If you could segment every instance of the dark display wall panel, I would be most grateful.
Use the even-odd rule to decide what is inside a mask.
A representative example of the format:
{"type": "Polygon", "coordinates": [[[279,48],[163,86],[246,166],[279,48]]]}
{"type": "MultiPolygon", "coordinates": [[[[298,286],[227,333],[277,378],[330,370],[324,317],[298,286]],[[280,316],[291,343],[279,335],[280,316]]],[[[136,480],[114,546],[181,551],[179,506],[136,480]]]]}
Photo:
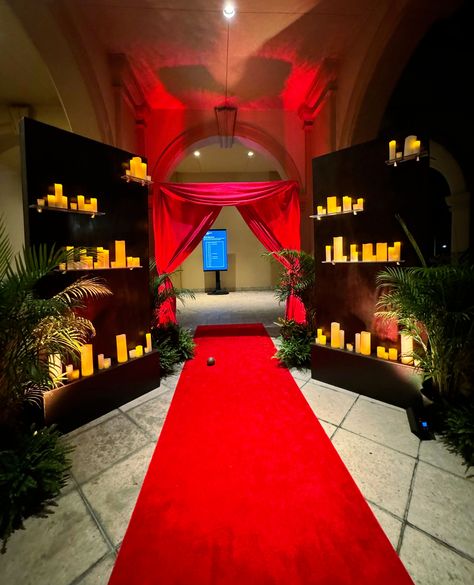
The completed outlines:
{"type": "MultiPolygon", "coordinates": [[[[432,250],[429,216],[430,206],[428,187],[429,160],[427,156],[400,163],[395,167],[384,164],[388,157],[388,141],[378,140],[345,149],[313,159],[313,172],[314,214],[318,205],[325,205],[328,196],[364,198],[364,211],[357,214],[343,214],[324,217],[320,220],[314,219],[316,278],[315,296],[317,325],[329,336],[331,322],[338,322],[345,333],[345,343],[354,343],[355,332],[370,331],[372,335],[372,356],[376,355],[376,346],[397,347],[400,354],[400,346],[397,329],[393,327],[389,328],[374,317],[377,294],[375,281],[377,272],[393,263],[325,263],[325,245],[333,245],[333,237],[344,236],[345,254],[349,256],[349,245],[356,242],[360,251],[363,243],[374,243],[387,242],[389,247],[396,241],[402,242],[401,253],[402,266],[419,265],[419,261],[396,216],[401,216],[414,236],[426,257],[430,257],[432,250]]],[[[325,382],[336,384],[342,381],[336,375],[331,383],[328,367],[324,366],[324,374],[321,358],[328,353],[313,351],[312,364],[313,377],[318,378],[318,368],[325,382]],[[316,353],[319,357],[319,369],[315,359],[316,353]]],[[[367,360],[364,366],[369,374],[363,378],[370,382],[370,372],[376,367],[367,360]]],[[[332,367],[336,368],[343,356],[330,355],[332,367]]],[[[384,383],[377,374],[373,379],[374,388],[384,383]]],[[[419,386],[417,379],[409,378],[408,386],[419,386]]],[[[396,404],[391,393],[386,400],[396,404]]],[[[357,354],[353,356],[362,360],[366,357],[357,354]]],[[[427,145],[427,139],[421,138],[422,145],[427,145]]],[[[344,368],[349,363],[346,358],[344,362],[344,368]]],[[[378,373],[384,371],[377,366],[378,373]]],[[[404,143],[401,136],[398,143],[404,143]]],[[[376,396],[381,399],[380,390],[376,396]]],[[[369,388],[369,396],[374,394],[369,388]]],[[[364,393],[363,388],[356,391],[364,393]]]]}
{"type": "Polygon", "coordinates": [[[103,247],[110,250],[110,259],[114,258],[115,240],[126,240],[126,256],[139,257],[143,268],[82,271],[69,271],[65,274],[57,274],[49,282],[50,287],[63,287],[85,273],[103,278],[114,293],[112,297],[89,303],[85,314],[94,324],[97,334],[92,341],[95,355],[102,353],[112,357],[116,356],[115,335],[126,332],[129,349],[145,341],[145,333],[149,331],[151,313],[148,266],[148,189],[134,182],[128,183],[120,178],[125,172],[125,167],[133,154],[69,132],[29,119],[24,119],[22,130],[23,184],[25,219],[25,239],[28,246],[45,243],[59,247],[68,246],[103,247]],[[53,183],[61,183],[65,196],[97,197],[98,211],[106,213],[92,219],[90,215],[50,210],[38,211],[29,207],[53,191],[53,183]]]}

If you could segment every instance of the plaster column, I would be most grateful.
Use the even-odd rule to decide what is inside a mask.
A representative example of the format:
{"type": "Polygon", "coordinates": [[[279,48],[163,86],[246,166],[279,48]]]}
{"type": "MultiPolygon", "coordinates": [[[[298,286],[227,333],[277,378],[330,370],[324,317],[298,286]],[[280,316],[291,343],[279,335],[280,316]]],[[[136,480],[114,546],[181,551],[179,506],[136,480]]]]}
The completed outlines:
{"type": "Polygon", "coordinates": [[[458,254],[469,250],[470,218],[470,193],[466,191],[453,194],[445,198],[447,204],[450,209],[452,217],[451,228],[451,253],[458,254]]]}

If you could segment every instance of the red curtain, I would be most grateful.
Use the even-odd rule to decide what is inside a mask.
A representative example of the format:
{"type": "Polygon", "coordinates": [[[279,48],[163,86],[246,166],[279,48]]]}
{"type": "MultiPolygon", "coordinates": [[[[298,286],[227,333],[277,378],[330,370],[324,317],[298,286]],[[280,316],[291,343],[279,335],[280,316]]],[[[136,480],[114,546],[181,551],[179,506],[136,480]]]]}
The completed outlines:
{"type": "MultiPolygon", "coordinates": [[[[201,241],[204,235],[213,224],[223,206],[236,206],[254,234],[269,251],[278,251],[284,248],[300,250],[300,216],[298,196],[298,184],[294,181],[272,181],[273,182],[239,183],[190,183],[186,184],[160,183],[155,190],[153,201],[153,213],[155,244],[155,256],[158,273],[170,273],[178,267],[201,241]]],[[[286,318],[305,322],[305,310],[300,300],[291,296],[287,301],[286,318]]],[[[171,301],[162,304],[158,318],[159,323],[176,322],[176,303],[171,301]]],[[[171,286],[169,281],[163,284],[164,288],[171,286]]]]}

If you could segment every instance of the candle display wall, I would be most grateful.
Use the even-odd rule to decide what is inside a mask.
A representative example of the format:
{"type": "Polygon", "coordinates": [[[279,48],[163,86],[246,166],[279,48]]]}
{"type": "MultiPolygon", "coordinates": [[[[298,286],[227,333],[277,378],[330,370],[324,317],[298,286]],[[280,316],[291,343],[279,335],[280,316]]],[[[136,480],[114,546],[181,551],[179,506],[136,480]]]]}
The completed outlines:
{"type": "Polygon", "coordinates": [[[25,118],[22,131],[24,166],[25,237],[27,245],[47,244],[64,247],[69,253],[66,264],[66,272],[61,278],[64,286],[78,278],[74,270],[92,270],[105,278],[114,295],[97,301],[90,300],[84,315],[91,319],[96,329],[96,335],[92,341],[95,355],[102,353],[107,356],[115,355],[115,334],[122,331],[134,345],[144,342],[137,335],[148,330],[151,317],[148,270],[107,270],[116,259],[116,242],[123,242],[119,259],[120,266],[127,269],[127,256],[132,259],[133,265],[148,266],[148,189],[137,183],[127,183],[121,179],[124,166],[133,158],[134,154],[25,118]],[[78,206],[84,210],[85,205],[99,205],[104,214],[92,220],[87,214],[65,213],[38,213],[28,205],[35,204],[39,193],[47,193],[53,178],[56,185],[55,197],[75,194],[78,206]]]}
{"type": "MultiPolygon", "coordinates": [[[[331,210],[340,205],[341,213],[314,222],[315,256],[316,261],[315,312],[321,332],[312,349],[312,377],[333,384],[342,379],[341,367],[335,366],[340,360],[345,363],[346,356],[350,356],[350,363],[367,371],[366,386],[359,384],[355,369],[344,379],[348,389],[397,403],[395,388],[405,374],[393,375],[393,386],[370,373],[372,367],[381,372],[408,367],[401,363],[399,338],[376,323],[374,315],[377,297],[375,276],[387,264],[403,261],[403,266],[418,265],[418,259],[396,217],[397,213],[405,221],[426,254],[430,256],[432,244],[427,234],[426,210],[429,205],[428,180],[428,159],[407,163],[396,169],[384,163],[388,157],[389,139],[380,139],[321,156],[313,160],[313,209],[329,209],[327,198],[332,193],[331,210]],[[363,194],[363,213],[343,213],[348,207],[348,194],[363,194]],[[338,323],[344,332],[345,351],[337,351],[337,342],[330,339],[331,323],[338,323]],[[394,386],[384,398],[379,389],[394,386]],[[331,360],[322,361],[328,353],[332,355],[331,360]],[[382,363],[382,369],[378,370],[374,364],[382,363]],[[322,343],[322,336],[327,336],[327,343],[322,343]],[[370,334],[370,349],[366,346],[370,334]],[[327,366],[332,363],[332,370],[327,366]]],[[[391,150],[393,157],[404,148],[405,136],[394,136],[391,150]]],[[[358,195],[352,195],[352,211],[357,204],[358,195]]],[[[428,144],[427,139],[418,137],[422,144],[428,144]]]]}

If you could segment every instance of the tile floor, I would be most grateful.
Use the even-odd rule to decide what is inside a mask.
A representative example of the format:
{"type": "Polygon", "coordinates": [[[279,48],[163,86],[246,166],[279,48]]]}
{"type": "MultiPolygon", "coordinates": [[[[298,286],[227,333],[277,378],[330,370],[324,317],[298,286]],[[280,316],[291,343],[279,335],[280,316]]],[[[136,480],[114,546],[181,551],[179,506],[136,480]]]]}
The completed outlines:
{"type": "MultiPolygon", "coordinates": [[[[312,380],[309,371],[293,370],[293,377],[357,483],[386,534],[417,585],[472,585],[474,581],[474,480],[466,475],[460,460],[446,450],[440,441],[420,441],[410,433],[404,410],[312,380]]],[[[74,446],[72,477],[59,500],[55,513],[46,519],[31,519],[26,522],[26,530],[16,532],[9,542],[7,554],[0,556],[0,582],[5,585],[106,585],[132,510],[179,378],[178,373],[163,380],[160,387],[69,434],[67,438],[74,446]]],[[[191,328],[200,323],[263,322],[274,335],[279,331],[273,323],[284,310],[274,301],[272,292],[252,291],[217,297],[199,294],[181,310],[180,322],[191,328]]]]}

